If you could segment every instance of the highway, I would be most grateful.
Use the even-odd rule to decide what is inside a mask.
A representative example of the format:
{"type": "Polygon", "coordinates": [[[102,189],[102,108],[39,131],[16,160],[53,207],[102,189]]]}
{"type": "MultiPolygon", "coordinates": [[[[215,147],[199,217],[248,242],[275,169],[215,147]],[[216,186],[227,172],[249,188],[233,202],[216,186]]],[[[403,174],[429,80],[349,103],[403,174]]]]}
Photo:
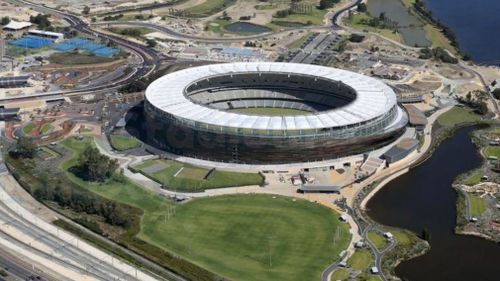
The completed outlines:
{"type": "MultiPolygon", "coordinates": [[[[0,179],[0,226],[0,244],[11,251],[15,251],[19,255],[39,266],[49,268],[70,279],[77,280],[88,278],[92,280],[157,280],[156,278],[116,259],[93,247],[73,236],[38,218],[20,205],[5,191],[4,184],[11,184],[16,180],[10,179],[8,175],[2,175],[0,179]]],[[[27,271],[26,267],[20,266],[27,271]]]]}
{"type": "Polygon", "coordinates": [[[13,253],[9,252],[4,248],[0,246],[0,268],[7,272],[10,278],[13,278],[21,280],[25,280],[31,277],[39,277],[45,281],[55,281],[60,280],[63,278],[54,274],[49,274],[39,269],[28,262],[24,259],[22,259],[17,255],[13,253]]]}

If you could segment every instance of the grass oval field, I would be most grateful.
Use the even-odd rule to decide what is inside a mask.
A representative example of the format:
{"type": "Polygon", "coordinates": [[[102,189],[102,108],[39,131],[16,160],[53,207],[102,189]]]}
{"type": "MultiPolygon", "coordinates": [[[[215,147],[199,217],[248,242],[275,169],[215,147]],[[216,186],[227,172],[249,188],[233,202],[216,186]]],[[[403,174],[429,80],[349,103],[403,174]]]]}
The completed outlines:
{"type": "Polygon", "coordinates": [[[174,214],[167,215],[167,209],[155,216],[144,217],[140,238],[179,255],[207,269],[233,280],[318,280],[326,266],[337,259],[340,252],[346,248],[350,240],[347,224],[339,222],[337,213],[325,207],[302,200],[295,200],[286,197],[265,195],[229,195],[199,199],[176,206],[174,214]]]}

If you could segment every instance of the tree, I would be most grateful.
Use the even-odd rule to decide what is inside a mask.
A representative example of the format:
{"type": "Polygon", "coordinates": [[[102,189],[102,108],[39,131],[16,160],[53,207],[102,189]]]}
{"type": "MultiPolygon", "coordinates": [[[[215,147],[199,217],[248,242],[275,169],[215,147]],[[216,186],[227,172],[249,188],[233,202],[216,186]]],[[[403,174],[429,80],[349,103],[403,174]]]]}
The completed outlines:
{"type": "Polygon", "coordinates": [[[41,64],[39,65],[43,65],[43,59],[44,61],[43,57],[39,56],[37,56],[36,55],[35,60],[41,64]]]}
{"type": "Polygon", "coordinates": [[[147,39],[146,42],[147,46],[151,48],[154,48],[157,44],[157,42],[153,39],[147,39]]]}
{"type": "Polygon", "coordinates": [[[367,5],[365,3],[361,3],[357,5],[357,11],[361,13],[363,13],[367,11],[367,5]]]}
{"type": "Polygon", "coordinates": [[[349,40],[350,42],[359,43],[363,41],[365,37],[365,36],[358,34],[351,34],[349,38],[349,40]]]}
{"type": "Polygon", "coordinates": [[[421,238],[429,242],[430,242],[431,239],[431,235],[429,231],[425,226],[424,229],[422,231],[422,236],[421,238]]]}
{"type": "Polygon", "coordinates": [[[11,151],[9,153],[11,156],[16,158],[19,157],[27,158],[31,158],[34,156],[35,150],[35,145],[32,139],[28,137],[24,136],[21,136],[17,141],[15,148],[11,151]]]}
{"type": "Polygon", "coordinates": [[[331,8],[336,4],[340,2],[340,0],[321,0],[319,3],[319,9],[323,10],[331,8]]]}
{"type": "Polygon", "coordinates": [[[84,6],[82,13],[82,14],[87,15],[90,13],[90,7],[88,6],[84,6]]]}
{"type": "Polygon", "coordinates": [[[111,177],[116,169],[118,168],[118,163],[116,159],[111,159],[104,155],[100,154],[99,150],[95,147],[87,146],[83,152],[80,156],[79,163],[81,163],[80,167],[80,171],[85,178],[91,181],[97,181],[102,182],[111,177]]]}
{"type": "Polygon", "coordinates": [[[493,95],[496,99],[500,99],[500,88],[496,88],[492,93],[493,95]]]}
{"type": "Polygon", "coordinates": [[[51,23],[48,18],[51,16],[49,15],[45,15],[39,14],[35,16],[30,16],[30,22],[36,24],[37,24],[40,29],[48,29],[50,26],[51,28],[51,23]]]}
{"type": "Polygon", "coordinates": [[[2,25],[6,25],[10,23],[10,18],[7,16],[5,16],[1,18],[0,23],[2,25]]]}

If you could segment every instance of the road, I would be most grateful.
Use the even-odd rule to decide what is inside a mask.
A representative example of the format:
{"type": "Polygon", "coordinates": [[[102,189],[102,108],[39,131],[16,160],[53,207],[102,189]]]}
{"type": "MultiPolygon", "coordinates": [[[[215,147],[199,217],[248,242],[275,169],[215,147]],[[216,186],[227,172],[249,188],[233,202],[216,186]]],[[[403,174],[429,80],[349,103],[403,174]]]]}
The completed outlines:
{"type": "Polygon", "coordinates": [[[150,28],[175,38],[202,42],[213,43],[220,43],[239,42],[255,40],[259,40],[287,33],[303,30],[331,30],[331,27],[321,26],[315,26],[296,28],[284,29],[279,31],[273,32],[268,32],[260,34],[254,35],[234,37],[221,37],[223,38],[201,36],[183,33],[178,32],[166,26],[148,22],[134,21],[110,21],[108,22],[92,23],[91,26],[136,26],[150,28]]]}
{"type": "Polygon", "coordinates": [[[116,90],[130,82],[150,75],[159,69],[162,59],[168,59],[161,56],[153,49],[135,42],[130,41],[117,36],[104,33],[94,30],[89,26],[87,22],[72,14],[29,2],[30,1],[18,0],[5,0],[8,2],[22,6],[29,7],[41,13],[50,14],[61,18],[68,22],[72,28],[82,33],[110,41],[136,54],[141,60],[141,64],[135,68],[132,73],[122,78],[103,85],[94,85],[83,89],[45,93],[45,95],[52,95],[74,93],[82,94],[87,93],[108,92],[112,90],[116,90]]]}
{"type": "Polygon", "coordinates": [[[156,278],[137,269],[95,248],[75,237],[40,219],[17,203],[6,191],[5,185],[16,184],[15,180],[8,175],[1,175],[0,180],[0,225],[0,244],[4,247],[18,253],[23,259],[28,260],[41,267],[45,267],[57,272],[67,278],[80,280],[86,278],[93,280],[157,280],[156,278]]]}
{"type": "Polygon", "coordinates": [[[7,272],[10,278],[21,280],[25,280],[31,277],[39,277],[45,281],[56,281],[61,279],[61,277],[49,274],[33,266],[33,265],[22,259],[17,255],[7,251],[5,248],[0,247],[0,268],[7,272]]]}

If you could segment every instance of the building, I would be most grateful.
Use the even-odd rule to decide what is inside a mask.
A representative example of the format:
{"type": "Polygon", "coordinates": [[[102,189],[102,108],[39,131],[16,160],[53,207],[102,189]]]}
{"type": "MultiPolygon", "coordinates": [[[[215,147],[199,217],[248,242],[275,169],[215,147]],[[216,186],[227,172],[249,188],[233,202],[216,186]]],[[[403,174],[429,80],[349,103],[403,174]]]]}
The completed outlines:
{"type": "Polygon", "coordinates": [[[393,90],[379,80],[349,71],[320,66],[302,64],[260,62],[217,64],[190,68],[165,75],[152,83],[146,90],[144,111],[147,139],[149,144],[172,153],[202,159],[224,162],[262,164],[319,161],[363,153],[391,143],[404,132],[407,122],[406,112],[399,106],[393,90]]]}
{"type": "Polygon", "coordinates": [[[31,30],[27,33],[30,35],[36,36],[53,40],[56,42],[60,42],[64,40],[64,34],[60,33],[47,31],[37,30],[31,30]]]}
{"type": "Polygon", "coordinates": [[[20,110],[20,108],[5,108],[4,106],[0,106],[0,120],[5,120],[16,119],[20,110]]]}
{"type": "Polygon", "coordinates": [[[341,187],[339,186],[329,185],[309,184],[304,184],[299,187],[298,191],[302,193],[340,193],[341,187]]]}
{"type": "Polygon", "coordinates": [[[387,164],[391,164],[401,160],[407,156],[412,152],[418,147],[419,143],[416,139],[405,138],[386,152],[380,158],[385,159],[387,164]]]}
{"type": "Polygon", "coordinates": [[[10,22],[3,27],[3,29],[7,35],[8,38],[16,38],[20,36],[25,32],[32,26],[31,22],[25,21],[19,21],[11,20],[10,22]]]}
{"type": "Polygon", "coordinates": [[[413,105],[403,105],[406,110],[408,115],[409,121],[410,126],[414,127],[419,131],[423,131],[427,124],[428,123],[427,118],[423,112],[413,105]]]}
{"type": "Polygon", "coordinates": [[[28,82],[29,76],[13,76],[9,77],[0,77],[0,88],[4,88],[17,87],[26,86],[28,82]]]}

